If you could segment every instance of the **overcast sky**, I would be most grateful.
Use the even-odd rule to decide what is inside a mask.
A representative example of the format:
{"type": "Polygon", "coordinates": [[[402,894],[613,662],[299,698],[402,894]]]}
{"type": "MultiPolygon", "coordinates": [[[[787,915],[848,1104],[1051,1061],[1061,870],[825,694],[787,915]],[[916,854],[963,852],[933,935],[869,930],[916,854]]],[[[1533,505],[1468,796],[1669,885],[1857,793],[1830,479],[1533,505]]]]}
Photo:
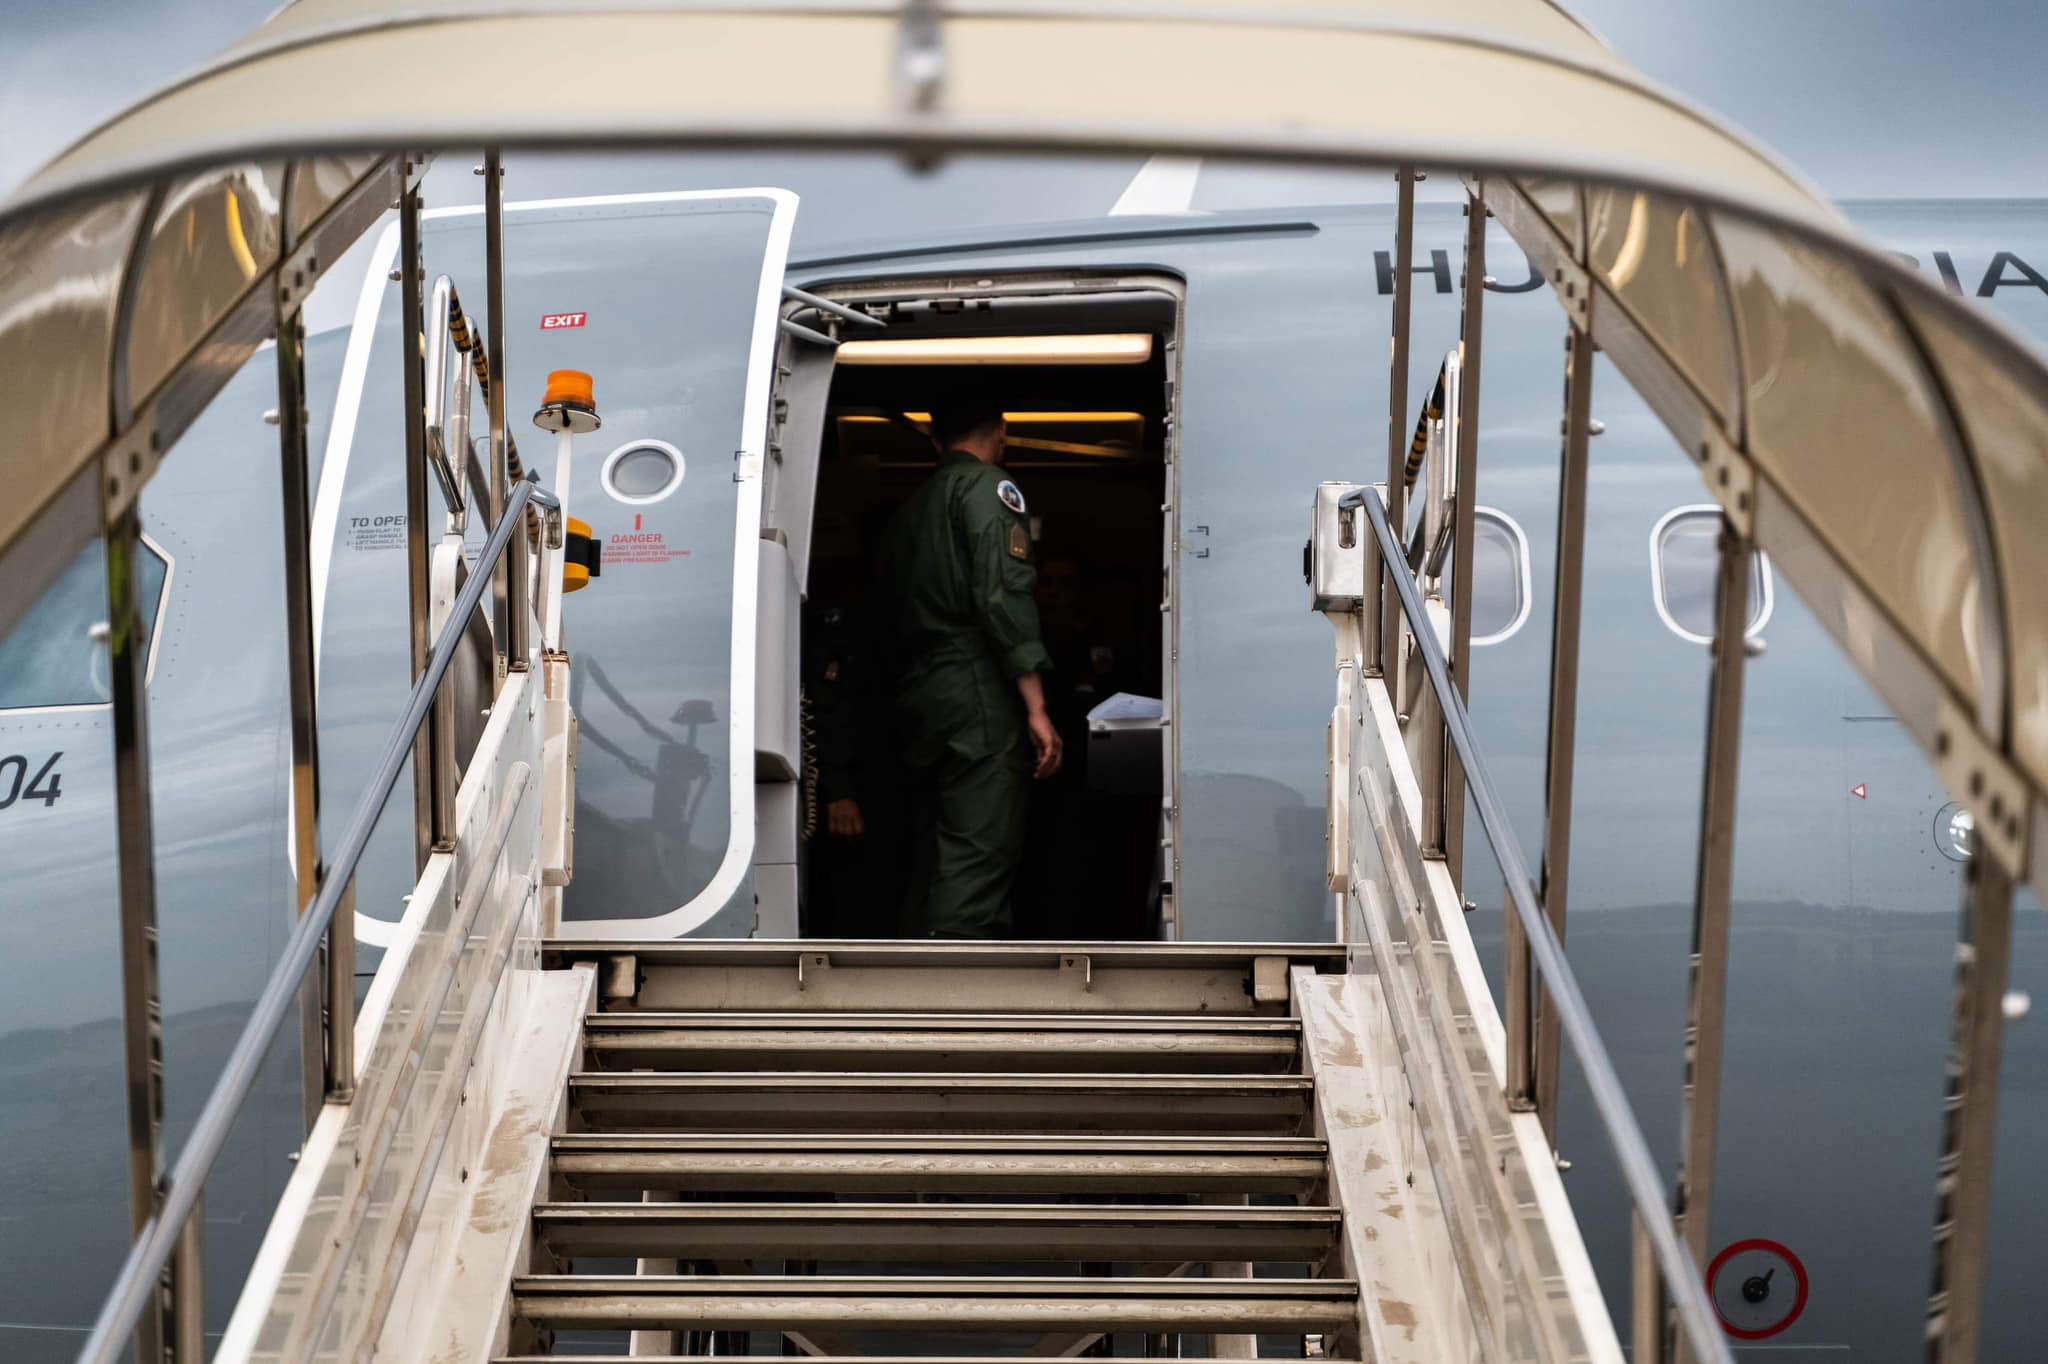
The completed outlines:
{"type": "MultiPolygon", "coordinates": [[[[1835,197],[2042,196],[2048,181],[2048,141],[2040,136],[2048,109],[2048,82],[2040,77],[2048,44],[2048,2],[2032,0],[1573,0],[1578,12],[1648,74],[1730,117],[1780,151],[1835,197]]],[[[0,73],[0,192],[6,192],[88,127],[212,54],[258,23],[276,6],[268,0],[0,0],[0,20],[9,36],[0,73]]]]}

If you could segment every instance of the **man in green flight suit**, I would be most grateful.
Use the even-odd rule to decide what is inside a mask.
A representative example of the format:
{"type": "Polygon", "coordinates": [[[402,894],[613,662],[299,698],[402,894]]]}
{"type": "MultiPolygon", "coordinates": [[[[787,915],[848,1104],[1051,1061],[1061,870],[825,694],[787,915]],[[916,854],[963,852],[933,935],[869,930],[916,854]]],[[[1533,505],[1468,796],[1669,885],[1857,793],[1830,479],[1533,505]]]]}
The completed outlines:
{"type": "Polygon", "coordinates": [[[1054,776],[1062,762],[1062,743],[1046,709],[1041,673],[1050,665],[1033,596],[1035,572],[1025,497],[1002,470],[1006,431],[1001,407],[979,391],[963,391],[934,406],[932,433],[941,455],[935,472],[900,509],[890,527],[884,558],[884,583],[892,594],[896,649],[901,668],[895,709],[911,793],[912,865],[905,909],[909,932],[932,937],[996,938],[1011,931],[1010,897],[1023,846],[1029,782],[1054,776]]]}

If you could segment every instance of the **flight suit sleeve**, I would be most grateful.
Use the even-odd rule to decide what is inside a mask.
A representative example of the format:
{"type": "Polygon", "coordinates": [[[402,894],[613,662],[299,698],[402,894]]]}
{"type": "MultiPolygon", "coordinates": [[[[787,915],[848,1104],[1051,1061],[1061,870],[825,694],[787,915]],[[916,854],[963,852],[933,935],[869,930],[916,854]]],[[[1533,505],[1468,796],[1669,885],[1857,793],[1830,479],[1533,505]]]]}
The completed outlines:
{"type": "Polygon", "coordinates": [[[970,597],[975,617],[1000,660],[1006,678],[1049,670],[1052,660],[1041,639],[1039,617],[1033,593],[1036,579],[1027,515],[1021,510],[1023,498],[1010,481],[991,475],[969,481],[959,509],[968,556],[970,597]]]}

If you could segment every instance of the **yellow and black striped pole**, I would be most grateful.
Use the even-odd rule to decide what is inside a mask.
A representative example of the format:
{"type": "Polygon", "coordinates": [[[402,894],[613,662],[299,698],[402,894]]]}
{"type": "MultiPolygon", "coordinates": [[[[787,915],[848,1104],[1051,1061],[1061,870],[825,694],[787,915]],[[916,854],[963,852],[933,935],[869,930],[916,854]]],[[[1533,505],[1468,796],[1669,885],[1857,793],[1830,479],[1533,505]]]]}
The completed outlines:
{"type": "MultiPolygon", "coordinates": [[[[471,330],[456,290],[451,285],[448,306],[451,339],[459,351],[469,357],[473,371],[487,405],[490,397],[492,377],[488,355],[471,330]]],[[[523,480],[525,474],[514,438],[508,430],[506,434],[506,471],[508,484],[523,480]]],[[[526,512],[529,534],[538,534],[538,516],[530,505],[526,512]]]]}
{"type": "Polygon", "coordinates": [[[1446,366],[1441,366],[1433,388],[1417,420],[1404,470],[1404,486],[1412,491],[1425,459],[1430,424],[1442,418],[1445,398],[1446,366]]]}

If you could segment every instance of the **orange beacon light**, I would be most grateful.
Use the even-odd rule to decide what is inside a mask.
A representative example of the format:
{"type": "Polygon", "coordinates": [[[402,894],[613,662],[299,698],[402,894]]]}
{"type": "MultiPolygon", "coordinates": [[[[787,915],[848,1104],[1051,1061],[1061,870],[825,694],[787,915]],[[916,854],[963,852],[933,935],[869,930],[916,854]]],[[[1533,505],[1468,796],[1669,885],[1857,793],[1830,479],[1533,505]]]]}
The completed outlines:
{"type": "Polygon", "coordinates": [[[589,373],[572,370],[557,370],[549,373],[542,406],[534,415],[534,423],[542,429],[559,433],[582,434],[597,430],[601,424],[594,398],[594,381],[589,373]]]}

